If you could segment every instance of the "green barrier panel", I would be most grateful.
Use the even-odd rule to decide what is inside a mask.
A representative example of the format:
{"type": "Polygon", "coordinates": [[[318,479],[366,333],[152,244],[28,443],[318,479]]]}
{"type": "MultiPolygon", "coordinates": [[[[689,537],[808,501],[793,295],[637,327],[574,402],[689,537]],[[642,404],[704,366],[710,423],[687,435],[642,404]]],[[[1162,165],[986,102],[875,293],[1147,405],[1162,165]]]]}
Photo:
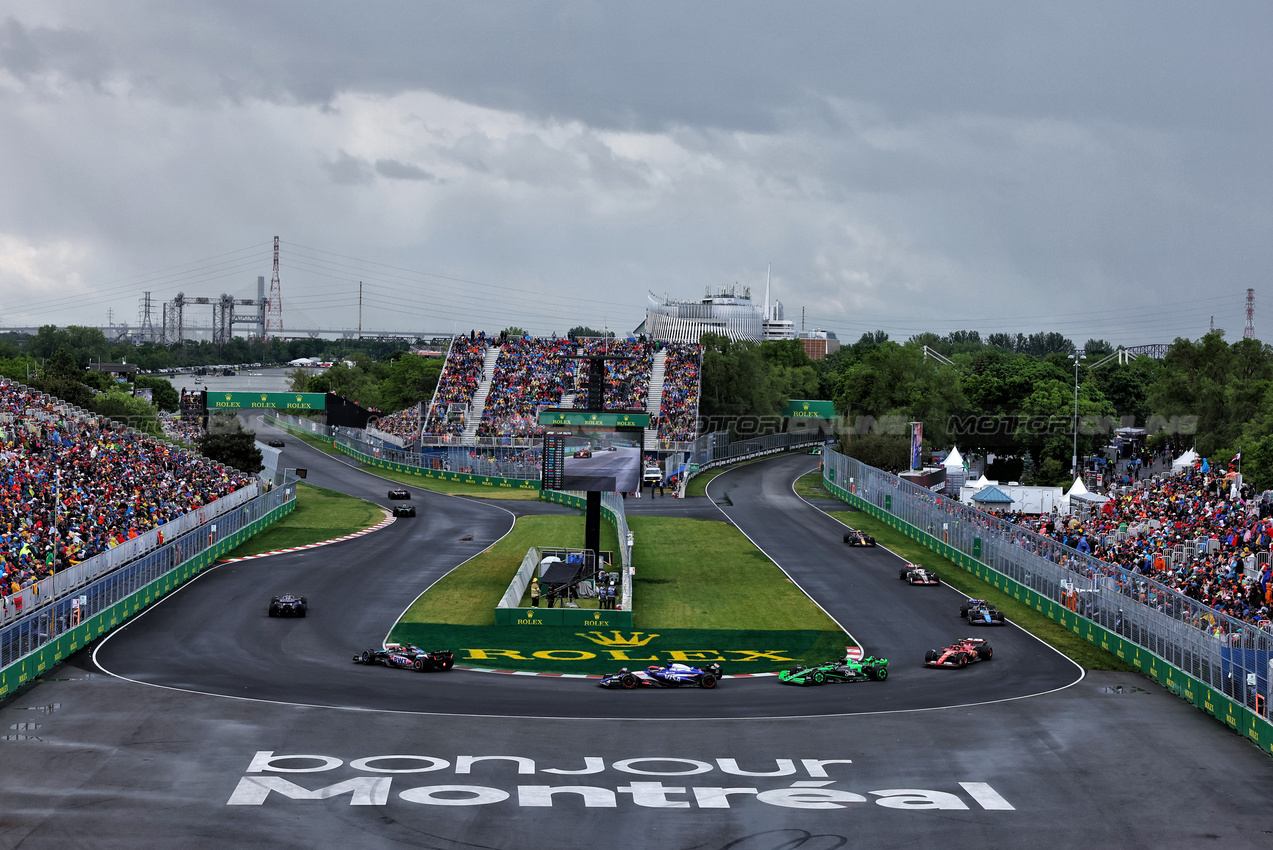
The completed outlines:
{"type": "MultiPolygon", "coordinates": [[[[1254,743],[1265,753],[1273,755],[1273,723],[1138,645],[1126,640],[994,570],[989,566],[941,543],[931,536],[828,480],[823,479],[827,489],[839,499],[898,530],[936,552],[944,555],[964,569],[1126,662],[1176,695],[1211,715],[1254,743]]],[[[981,554],[981,538],[974,538],[974,553],[981,554]]],[[[891,497],[885,496],[886,505],[891,505],[891,497]]]]}
{"type": "Polygon", "coordinates": [[[368,455],[341,444],[333,444],[335,448],[369,466],[398,472],[428,479],[450,481],[510,490],[540,491],[540,481],[530,479],[517,479],[478,475],[425,468],[389,461],[368,455]]]}
{"type": "Polygon", "coordinates": [[[92,616],[26,656],[0,670],[0,698],[6,695],[141,611],[214,563],[218,557],[235,548],[240,537],[245,539],[272,525],[295,509],[296,500],[292,499],[250,524],[241,532],[226,538],[116,603],[92,616]]]}

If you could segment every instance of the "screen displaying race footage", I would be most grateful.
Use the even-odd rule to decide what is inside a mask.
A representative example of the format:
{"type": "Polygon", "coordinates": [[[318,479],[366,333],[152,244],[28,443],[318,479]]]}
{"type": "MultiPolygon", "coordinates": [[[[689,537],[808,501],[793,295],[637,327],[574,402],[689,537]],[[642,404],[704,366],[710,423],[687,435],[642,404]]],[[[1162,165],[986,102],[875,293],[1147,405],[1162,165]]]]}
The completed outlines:
{"type": "Polygon", "coordinates": [[[563,490],[635,492],[640,487],[643,433],[640,429],[598,430],[579,428],[556,428],[545,432],[542,468],[542,487],[547,490],[563,490]]]}

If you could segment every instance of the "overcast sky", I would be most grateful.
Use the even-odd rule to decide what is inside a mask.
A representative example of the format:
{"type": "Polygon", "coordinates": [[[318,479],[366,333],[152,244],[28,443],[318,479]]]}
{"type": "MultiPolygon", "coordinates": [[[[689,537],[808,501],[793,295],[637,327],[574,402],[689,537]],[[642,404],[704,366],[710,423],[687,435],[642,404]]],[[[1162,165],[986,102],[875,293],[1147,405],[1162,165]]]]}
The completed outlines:
{"type": "MultiPolygon", "coordinates": [[[[899,340],[924,330],[1060,331],[1080,344],[1093,337],[1130,345],[1201,336],[1211,323],[1241,338],[1247,287],[1256,288],[1256,336],[1273,341],[1273,157],[1273,4],[1266,2],[864,2],[798,3],[433,2],[6,0],[0,17],[0,325],[138,323],[143,291],[158,305],[177,295],[254,297],[257,276],[271,277],[273,236],[279,236],[284,329],[356,328],[359,281],[363,281],[363,328],[429,332],[519,326],[543,334],[581,324],[628,333],[643,319],[647,291],[687,300],[738,282],[762,300],[767,266],[787,317],[851,341],[878,327],[899,340]]],[[[211,308],[188,309],[186,322],[207,323],[211,308]]]]}

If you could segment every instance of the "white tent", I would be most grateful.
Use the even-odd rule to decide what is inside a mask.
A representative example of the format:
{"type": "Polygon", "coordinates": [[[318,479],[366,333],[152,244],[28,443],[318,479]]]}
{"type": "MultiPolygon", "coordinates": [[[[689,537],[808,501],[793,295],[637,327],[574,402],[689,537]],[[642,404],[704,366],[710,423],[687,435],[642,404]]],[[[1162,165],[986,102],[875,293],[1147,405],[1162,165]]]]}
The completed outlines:
{"type": "Polygon", "coordinates": [[[1082,477],[1076,479],[1070,490],[1066,494],[1067,500],[1070,496],[1087,494],[1089,491],[1085,486],[1081,478],[1082,477]]]}
{"type": "Polygon", "coordinates": [[[1191,468],[1194,463],[1198,460],[1198,454],[1192,449],[1188,449],[1179,457],[1172,464],[1173,471],[1179,471],[1191,468]]]}
{"type": "Polygon", "coordinates": [[[964,464],[963,459],[956,447],[952,447],[951,452],[943,462],[943,466],[947,469],[955,468],[964,469],[964,464]]]}
{"type": "Polygon", "coordinates": [[[982,489],[988,486],[996,485],[999,482],[990,480],[983,474],[972,486],[982,489]]]}

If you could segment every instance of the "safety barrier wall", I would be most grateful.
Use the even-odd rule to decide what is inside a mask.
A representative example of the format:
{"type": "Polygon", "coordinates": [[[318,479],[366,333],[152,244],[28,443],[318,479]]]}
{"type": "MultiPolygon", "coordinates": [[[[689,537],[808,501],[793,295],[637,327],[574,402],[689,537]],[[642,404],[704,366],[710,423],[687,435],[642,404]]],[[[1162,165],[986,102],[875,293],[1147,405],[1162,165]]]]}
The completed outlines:
{"type": "Polygon", "coordinates": [[[77,595],[50,602],[0,630],[0,698],[132,616],[215,563],[216,559],[291,512],[295,508],[294,480],[232,512],[218,517],[216,524],[190,532],[138,560],[87,585],[77,595]]]}
{"type": "Polygon", "coordinates": [[[414,453],[375,448],[342,435],[333,438],[333,444],[335,448],[369,466],[405,473],[418,477],[436,480],[452,481],[514,491],[540,491],[540,483],[538,479],[512,478],[437,470],[419,466],[419,457],[414,453]]]}
{"type": "Polygon", "coordinates": [[[137,536],[93,557],[58,572],[6,597],[4,606],[0,611],[0,623],[14,622],[41,602],[63,597],[81,588],[90,582],[117,569],[155,550],[159,546],[160,532],[168,540],[176,538],[220,517],[259,496],[261,492],[261,482],[255,481],[244,488],[137,536]]]}
{"type": "Polygon", "coordinates": [[[1267,720],[1273,635],[1220,614],[1153,581],[1064,547],[1052,540],[953,501],[829,450],[823,460],[823,486],[842,500],[880,520],[1094,644],[1110,652],[1244,736],[1273,755],[1273,725],[1267,720]],[[1208,615],[1225,628],[1211,627],[1208,615]]]}

